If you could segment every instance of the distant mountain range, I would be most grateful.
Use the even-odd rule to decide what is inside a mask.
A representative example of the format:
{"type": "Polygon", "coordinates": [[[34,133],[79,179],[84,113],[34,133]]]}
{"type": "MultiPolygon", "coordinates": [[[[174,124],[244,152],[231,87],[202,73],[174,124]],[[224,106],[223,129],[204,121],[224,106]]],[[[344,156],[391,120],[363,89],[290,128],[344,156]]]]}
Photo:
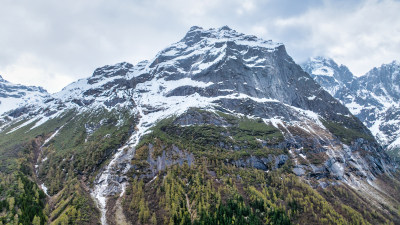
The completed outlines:
{"type": "Polygon", "coordinates": [[[31,86],[27,86],[15,84],[13,84],[5,80],[0,76],[0,115],[10,110],[27,105],[36,103],[41,104],[45,98],[47,98],[50,96],[47,91],[40,87],[31,86]]]}
{"type": "Polygon", "coordinates": [[[395,158],[400,158],[399,152],[400,148],[400,63],[397,61],[387,64],[383,64],[380,68],[374,68],[364,75],[356,78],[344,65],[338,65],[332,59],[321,57],[312,58],[302,65],[303,69],[311,75],[314,79],[318,83],[333,96],[340,101],[371,130],[372,133],[381,145],[395,158]]]}

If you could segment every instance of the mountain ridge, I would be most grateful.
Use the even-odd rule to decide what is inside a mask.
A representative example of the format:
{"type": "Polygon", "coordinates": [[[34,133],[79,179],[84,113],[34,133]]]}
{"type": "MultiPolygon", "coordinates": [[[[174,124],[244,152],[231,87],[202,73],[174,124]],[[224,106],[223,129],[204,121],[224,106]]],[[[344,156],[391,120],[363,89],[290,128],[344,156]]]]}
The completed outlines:
{"type": "MultiPolygon", "coordinates": [[[[372,132],[379,142],[390,151],[392,151],[400,147],[398,144],[399,134],[397,131],[400,126],[400,118],[396,113],[400,107],[398,103],[400,91],[398,84],[400,66],[399,62],[395,60],[390,63],[384,64],[379,67],[375,67],[368,72],[364,76],[356,77],[351,74],[351,82],[344,85],[329,81],[325,83],[317,77],[318,75],[311,68],[314,63],[310,59],[307,63],[303,64],[303,68],[313,76],[315,80],[323,86],[326,90],[337,89],[337,92],[330,91],[333,95],[349,108],[351,112],[357,116],[372,132]]],[[[337,73],[342,73],[336,68],[330,67],[337,73]]],[[[397,150],[391,155],[396,157],[397,150]]]]}
{"type": "Polygon", "coordinates": [[[21,106],[29,104],[38,103],[42,102],[42,101],[50,96],[46,90],[41,87],[33,86],[27,86],[19,84],[14,84],[4,79],[0,76],[0,115],[6,112],[21,106]]]}

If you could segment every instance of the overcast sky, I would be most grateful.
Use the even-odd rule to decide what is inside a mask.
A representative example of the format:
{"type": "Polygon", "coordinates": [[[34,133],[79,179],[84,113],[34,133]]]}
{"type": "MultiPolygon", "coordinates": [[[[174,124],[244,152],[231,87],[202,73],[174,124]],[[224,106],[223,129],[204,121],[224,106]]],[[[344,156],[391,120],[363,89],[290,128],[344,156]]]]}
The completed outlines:
{"type": "Polygon", "coordinates": [[[253,34],[265,39],[284,43],[288,52],[298,64],[310,57],[319,55],[331,57],[339,63],[347,65],[354,74],[359,76],[376,66],[400,59],[400,0],[304,0],[300,1],[290,0],[171,0],[120,0],[116,1],[104,0],[71,0],[62,2],[51,0],[0,0],[0,76],[14,83],[42,86],[50,92],[56,92],[77,79],[90,76],[95,68],[105,65],[125,61],[135,64],[141,60],[153,58],[157,53],[170,44],[179,41],[194,24],[208,29],[226,25],[242,33],[253,34]]]}

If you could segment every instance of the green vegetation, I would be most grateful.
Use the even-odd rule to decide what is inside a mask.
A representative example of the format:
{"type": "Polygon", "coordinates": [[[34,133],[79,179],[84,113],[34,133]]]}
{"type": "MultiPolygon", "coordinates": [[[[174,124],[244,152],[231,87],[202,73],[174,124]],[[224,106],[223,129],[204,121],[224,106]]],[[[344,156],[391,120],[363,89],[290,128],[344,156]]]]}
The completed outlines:
{"type": "MultiPolygon", "coordinates": [[[[27,121],[19,121],[2,131],[0,141],[0,172],[1,176],[14,176],[10,180],[26,179],[32,183],[24,186],[31,187],[30,191],[37,191],[42,194],[39,202],[32,204],[37,201],[31,197],[32,193],[16,191],[13,185],[2,185],[0,200],[3,212],[0,211],[0,221],[6,224],[12,221],[18,221],[22,224],[29,224],[38,223],[45,224],[48,220],[54,224],[65,224],[69,223],[90,224],[97,220],[97,210],[93,205],[93,201],[87,193],[88,188],[79,187],[77,178],[85,180],[89,177],[94,180],[96,170],[125,142],[134,128],[135,121],[128,111],[107,111],[102,109],[79,114],[73,110],[63,113],[58,117],[47,121],[40,126],[34,128],[35,121],[12,132],[11,131],[27,121]],[[58,193],[56,202],[50,204],[45,211],[45,196],[33,180],[39,179],[49,187],[49,194],[54,195],[58,193]],[[51,136],[57,129],[59,134],[42,147],[45,140],[51,136]],[[34,166],[37,161],[41,163],[37,176],[34,170],[34,166]],[[65,198],[63,193],[68,193],[69,198],[65,198]],[[13,203],[14,207],[9,207],[9,203],[13,203]]],[[[4,179],[0,177],[0,183],[4,179]]]]}
{"type": "Polygon", "coordinates": [[[359,138],[362,138],[369,141],[374,142],[374,137],[370,134],[365,131],[363,126],[361,122],[360,122],[356,119],[352,117],[349,117],[351,118],[344,116],[341,117],[344,122],[342,122],[330,121],[321,119],[321,120],[323,124],[330,132],[336,136],[344,143],[350,145],[352,141],[353,141],[359,138]]]}
{"type": "Polygon", "coordinates": [[[152,185],[145,186],[142,180],[132,180],[132,190],[127,192],[127,197],[125,200],[125,206],[129,215],[133,218],[138,218],[140,224],[145,224],[154,221],[162,222],[166,224],[261,224],[261,220],[252,211],[238,191],[232,184],[225,186],[216,184],[207,173],[206,166],[201,165],[190,168],[186,163],[181,167],[175,166],[167,171],[163,180],[156,179],[152,185]],[[225,193],[233,194],[230,199],[225,199],[221,197],[225,193]],[[148,196],[148,191],[153,191],[156,195],[148,196]],[[151,205],[150,209],[148,205],[151,205]]]}
{"type": "Polygon", "coordinates": [[[31,129],[34,125],[34,122],[27,125],[10,133],[13,129],[28,121],[23,120],[12,125],[1,132],[0,145],[0,161],[1,159],[0,171],[6,173],[11,173],[17,170],[20,165],[19,158],[25,158],[21,156],[23,155],[33,157],[32,147],[37,147],[37,143],[32,142],[43,140],[44,138],[49,136],[49,132],[52,132],[56,130],[64,124],[71,120],[76,112],[72,110],[63,114],[58,117],[48,121],[44,124],[38,127],[31,129]]]}
{"type": "Polygon", "coordinates": [[[32,163],[34,158],[35,152],[41,142],[49,130],[54,130],[62,124],[68,121],[72,116],[73,112],[69,112],[64,114],[59,118],[54,119],[47,122],[45,127],[41,126],[37,128],[31,129],[35,124],[31,123],[26,126],[9,133],[13,129],[28,121],[20,121],[7,128],[1,133],[0,144],[0,180],[1,186],[0,197],[1,207],[0,211],[4,211],[0,216],[0,224],[31,224],[36,223],[45,224],[47,220],[44,210],[45,204],[45,195],[35,182],[32,181],[33,169],[32,163]]]}
{"type": "Polygon", "coordinates": [[[49,188],[49,193],[54,194],[61,190],[64,186],[65,182],[76,177],[79,174],[90,174],[102,165],[120,146],[126,142],[131,130],[133,130],[134,121],[132,117],[129,117],[127,113],[121,112],[116,112],[98,111],[77,116],[63,127],[59,132],[57,136],[52,139],[48,144],[44,152],[48,160],[44,161],[39,171],[39,178],[43,179],[49,188]],[[85,126],[89,126],[93,133],[87,133],[85,126]],[[123,123],[119,124],[121,120],[123,123]]]}
{"type": "Polygon", "coordinates": [[[348,190],[333,186],[328,189],[321,189],[321,193],[313,189],[293,175],[288,173],[281,169],[268,173],[259,170],[248,168],[239,168],[226,164],[222,161],[217,160],[211,161],[204,159],[191,167],[186,164],[181,166],[175,165],[160,173],[157,178],[146,184],[143,180],[133,179],[124,198],[124,209],[130,220],[135,224],[151,224],[156,221],[160,224],[389,224],[395,218],[385,218],[382,212],[370,206],[361,197],[357,197],[348,190]]]}
{"type": "MultiPolygon", "coordinates": [[[[257,120],[249,119],[244,117],[240,118],[230,116],[221,112],[217,113],[232,124],[227,127],[211,125],[212,124],[185,126],[181,126],[174,123],[175,119],[174,117],[162,120],[153,128],[151,133],[142,138],[138,146],[139,152],[137,155],[141,160],[147,157],[142,147],[150,143],[155,145],[154,158],[162,153],[161,145],[170,146],[175,145],[182,149],[186,149],[199,157],[205,156],[211,159],[238,159],[243,157],[247,157],[251,155],[260,156],[287,154],[284,150],[268,147],[283,141],[283,136],[280,131],[271,125],[266,124],[261,120],[257,120]],[[261,141],[265,141],[267,146],[263,146],[261,141]]],[[[211,112],[206,113],[211,114],[211,112]]]]}
{"type": "Polygon", "coordinates": [[[78,179],[73,179],[65,185],[65,188],[57,194],[56,198],[52,199],[52,200],[46,208],[49,218],[50,224],[54,225],[69,224],[96,224],[98,220],[98,212],[89,195],[85,189],[82,183],[77,180],[78,179]]]}
{"type": "Polygon", "coordinates": [[[11,174],[6,174],[0,173],[0,212],[7,212],[0,214],[0,224],[32,224],[34,220],[39,224],[45,224],[47,218],[44,213],[45,195],[43,191],[25,175],[21,173],[16,172],[11,174]]]}

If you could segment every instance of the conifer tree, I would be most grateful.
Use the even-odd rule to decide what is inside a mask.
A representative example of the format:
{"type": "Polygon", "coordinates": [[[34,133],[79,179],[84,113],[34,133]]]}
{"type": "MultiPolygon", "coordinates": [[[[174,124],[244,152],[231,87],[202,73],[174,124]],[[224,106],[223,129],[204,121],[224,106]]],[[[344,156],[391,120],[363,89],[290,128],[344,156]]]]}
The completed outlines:
{"type": "Polygon", "coordinates": [[[33,221],[32,220],[32,225],[40,225],[40,217],[39,217],[35,215],[33,221]]]}

